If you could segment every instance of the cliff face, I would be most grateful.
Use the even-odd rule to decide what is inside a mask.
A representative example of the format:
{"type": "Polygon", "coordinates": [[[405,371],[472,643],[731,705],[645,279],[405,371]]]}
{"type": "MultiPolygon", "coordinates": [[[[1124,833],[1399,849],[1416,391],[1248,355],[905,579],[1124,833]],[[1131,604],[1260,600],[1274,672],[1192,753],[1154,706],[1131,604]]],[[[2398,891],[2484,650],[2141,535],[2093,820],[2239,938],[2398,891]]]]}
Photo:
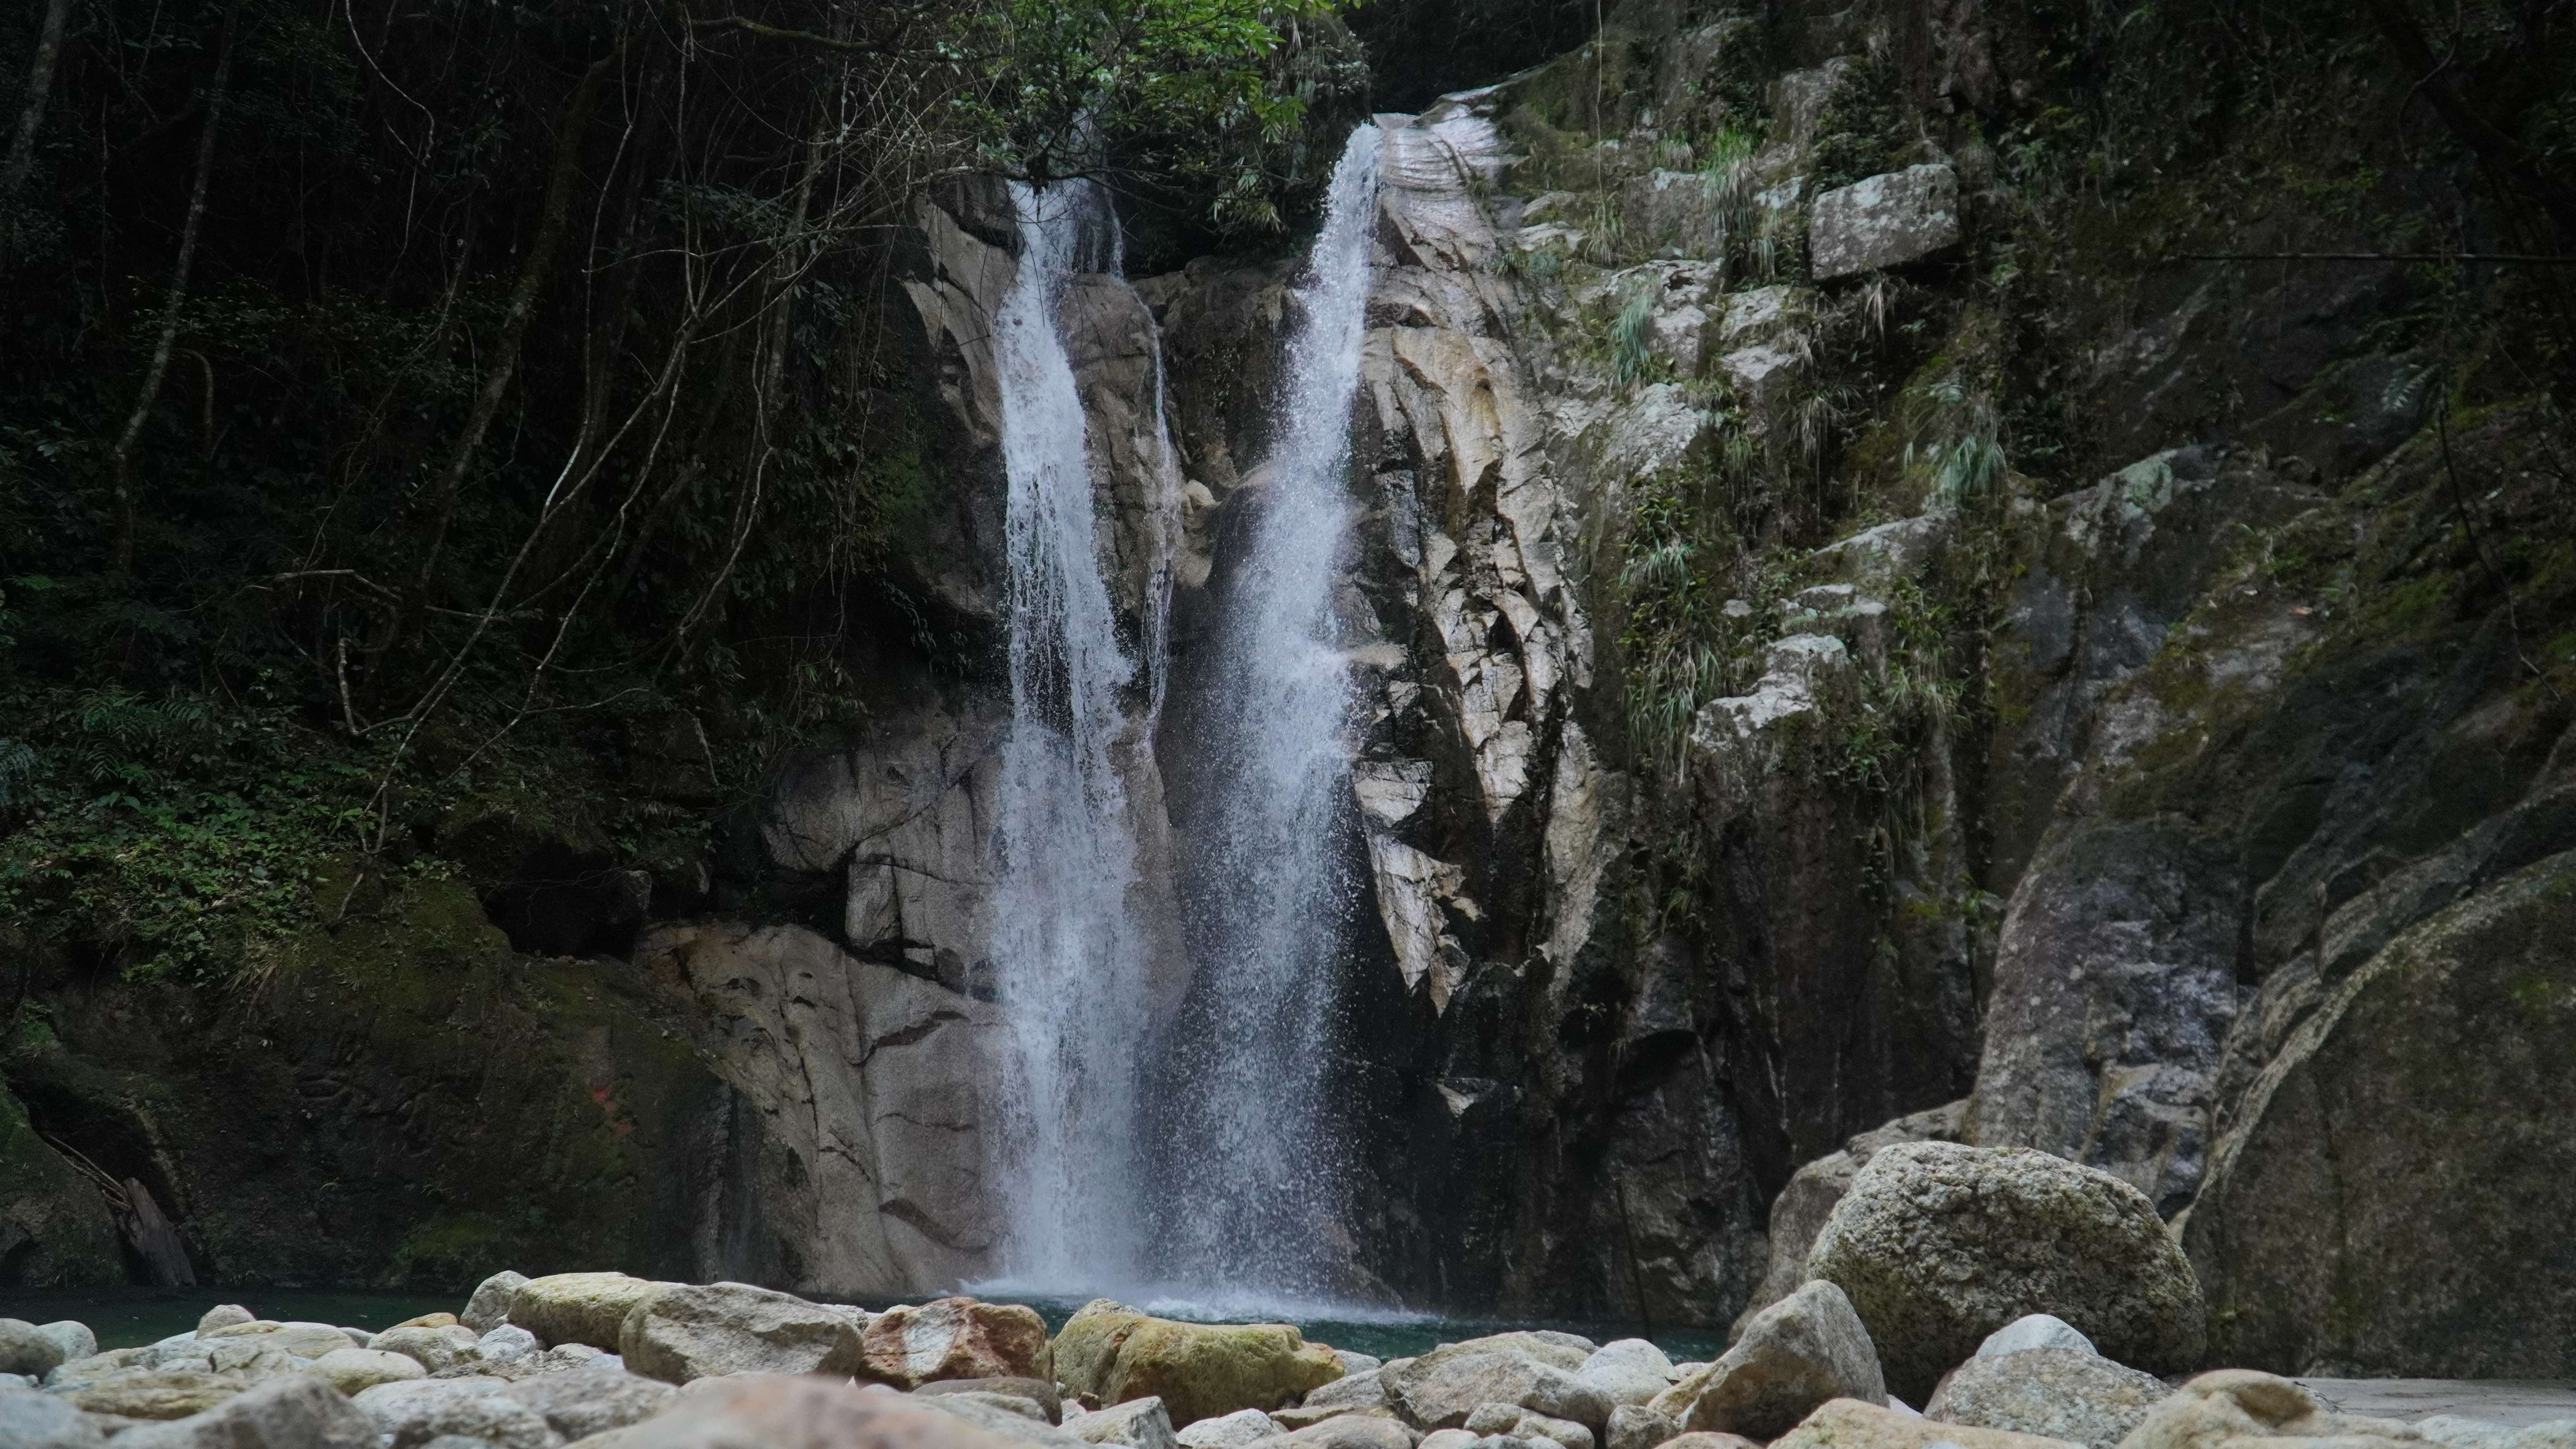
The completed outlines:
{"type": "MultiPolygon", "coordinates": [[[[2284,1371],[2565,1374],[2573,1264],[2547,1240],[2547,1198],[2576,1116],[2576,961],[2561,931],[2576,840],[2576,454],[2550,374],[2553,316],[2511,267],[2412,263],[2432,195],[2475,236],[2519,224],[2438,117],[2373,131],[2346,112],[2400,100],[2411,78],[2333,45],[2334,16],[2299,11],[2258,58],[2191,27],[2125,41],[2031,6],[1690,6],[1630,3],[1580,51],[1386,127],[1339,631],[1356,690],[1346,862],[1358,886],[1334,1075],[1359,1138],[1344,1257],[1349,1286],[1468,1309],[1715,1324],[1793,1289],[1821,1214],[1870,1151],[1913,1136],[2043,1148],[2127,1177],[2176,1223],[2205,1282],[2220,1357],[2284,1371]],[[2260,80],[2194,118],[2141,119],[2211,66],[2261,64],[2260,80]]],[[[991,1167],[993,833],[1008,694],[989,674],[896,661],[844,745],[792,758],[734,827],[690,922],[651,926],[623,962],[525,959],[484,938],[416,1010],[320,1004],[307,976],[225,1008],[218,1051],[183,1048],[178,996],[85,987],[8,1073],[35,1124],[149,1179],[217,1277],[439,1276],[487,1249],[535,1271],[563,1223],[609,1223],[629,1271],[750,1278],[813,1291],[912,1293],[990,1271],[1007,1183],[991,1167]],[[310,1235],[271,1241],[226,1214],[328,1180],[310,1235]],[[507,1022],[500,1070],[433,1044],[467,1001],[507,1022]],[[242,1061],[330,1108],[277,1121],[242,1061]],[[215,1103],[263,1150],[225,1154],[215,1103]],[[551,1164],[529,1201],[515,1153],[551,1164]],[[412,1163],[428,1187],[368,1193],[412,1163]]],[[[1185,893],[1210,762],[1187,747],[1223,591],[1251,538],[1289,314],[1290,263],[1206,257],[1169,276],[1077,278],[1063,314],[1091,433],[1102,559],[1127,638],[1146,635],[1166,523],[1177,514],[1167,713],[1121,764],[1153,881],[1185,893]]],[[[904,282],[946,485],[910,577],[947,627],[989,641],[1005,620],[999,402],[990,337],[1016,244],[1003,200],[960,188],[923,210],[904,282]]],[[[1166,1014],[1197,970],[1172,932],[1149,963],[1166,1014]]],[[[83,1230],[19,1215],[20,1233],[69,1263],[83,1230]]],[[[380,934],[410,930],[400,895],[360,912],[380,934]]]]}

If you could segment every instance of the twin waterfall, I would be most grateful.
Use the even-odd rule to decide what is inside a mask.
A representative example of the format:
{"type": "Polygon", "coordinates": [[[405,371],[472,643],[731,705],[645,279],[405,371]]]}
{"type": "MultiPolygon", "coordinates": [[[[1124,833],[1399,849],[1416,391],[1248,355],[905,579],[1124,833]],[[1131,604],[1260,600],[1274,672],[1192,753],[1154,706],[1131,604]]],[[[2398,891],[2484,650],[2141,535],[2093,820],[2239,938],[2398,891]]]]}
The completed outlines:
{"type": "Polygon", "coordinates": [[[1013,724],[1002,762],[993,945],[1009,1045],[1000,1182],[1009,1210],[1008,1277],[1026,1292],[1119,1295],[1177,1306],[1321,1299],[1330,1293],[1322,1244],[1338,1219],[1339,1150],[1323,1097],[1335,1032],[1335,973],[1357,883],[1344,879],[1337,848],[1348,806],[1348,683],[1331,608],[1351,519],[1349,423],[1359,381],[1380,131],[1361,125],[1334,172],[1325,224],[1298,282],[1266,481],[1252,488],[1248,551],[1218,571],[1208,726],[1159,750],[1185,752],[1221,783],[1174,867],[1153,850],[1161,793],[1131,787],[1157,751],[1179,480],[1168,439],[1157,437],[1164,498],[1143,627],[1122,640],[1082,404],[1059,305],[1077,270],[1118,272],[1117,255],[1082,257],[1082,238],[1117,235],[1103,198],[1081,183],[1015,191],[1022,254],[994,333],[1007,473],[1009,671],[1013,724]],[[1153,953],[1186,939],[1192,983],[1184,1006],[1158,1025],[1153,953]],[[1183,921],[1147,919],[1176,900],[1183,921]]]}

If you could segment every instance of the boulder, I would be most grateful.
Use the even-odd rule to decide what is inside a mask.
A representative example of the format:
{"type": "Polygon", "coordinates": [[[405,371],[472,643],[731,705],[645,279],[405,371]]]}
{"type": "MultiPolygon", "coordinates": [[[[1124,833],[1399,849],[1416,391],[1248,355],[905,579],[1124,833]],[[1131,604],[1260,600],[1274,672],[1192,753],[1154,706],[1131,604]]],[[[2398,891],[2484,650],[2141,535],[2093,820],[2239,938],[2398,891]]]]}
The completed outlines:
{"type": "Polygon", "coordinates": [[[1042,1406],[1023,1397],[985,1392],[967,1392],[928,1397],[919,1401],[943,1414],[1020,1444],[1046,1449],[1074,1449],[1086,1442],[1066,1430],[1047,1423],[1042,1406]]]}
{"type": "Polygon", "coordinates": [[[665,1383],[613,1367],[584,1367],[532,1377],[498,1390],[496,1395],[532,1410],[568,1442],[642,1422],[670,1405],[679,1391],[665,1383]]]}
{"type": "Polygon", "coordinates": [[[1955,245],[1961,237],[1955,173],[1947,165],[1920,165],[1882,174],[1816,196],[1809,220],[1809,250],[1812,276],[1818,281],[1910,263],[1955,245]]]}
{"type": "Polygon", "coordinates": [[[1359,1408],[1385,1406],[1389,1402],[1380,1367],[1372,1367],[1364,1370],[1346,1373],[1343,1377],[1320,1386],[1305,1394],[1302,1408],[1332,1407],[1359,1408]]]}
{"type": "Polygon", "coordinates": [[[1755,1313],[1786,1296],[1807,1280],[1806,1261],[1814,1241],[1860,1169],[1879,1151],[1901,1142],[1929,1140],[1960,1141],[1967,1102],[1963,1101],[1898,1118],[1847,1140],[1843,1148],[1799,1167],[1773,1202],[1768,1215],[1769,1257],[1765,1277],[1736,1321],[1729,1340],[1740,1335],[1755,1313]]]}
{"type": "Polygon", "coordinates": [[[387,1383],[363,1391],[353,1399],[386,1437],[383,1449],[415,1449],[440,1435],[459,1435],[484,1440],[501,1449],[553,1449],[558,1440],[543,1415],[528,1406],[500,1396],[501,1383],[487,1380],[451,1379],[387,1383]]]}
{"type": "Polygon", "coordinates": [[[251,1339],[216,1344],[207,1357],[206,1366],[210,1371],[232,1377],[246,1384],[256,1382],[318,1362],[323,1355],[307,1358],[290,1354],[286,1350],[251,1339]]]}
{"type": "Polygon", "coordinates": [[[217,1329],[249,1324],[258,1320],[244,1305],[232,1304],[221,1304],[208,1309],[201,1317],[196,1327],[195,1333],[205,1334],[217,1329]]]}
{"type": "Polygon", "coordinates": [[[662,1415],[620,1433],[616,1449],[852,1449],[1013,1449],[1018,1442],[937,1410],[930,1401],[811,1376],[740,1375],[703,1384],[662,1415]]]}
{"type": "Polygon", "coordinates": [[[1044,1380],[1013,1377],[995,1377],[980,1379],[943,1380],[922,1385],[911,1391],[917,1396],[936,1396],[947,1393],[978,1392],[1015,1396],[1036,1404],[1048,1423],[1062,1423],[1065,1412],[1057,1386],[1044,1380]]]}
{"type": "Polygon", "coordinates": [[[2045,1313],[2024,1316],[1990,1335],[1979,1345],[1975,1358],[1998,1358],[2010,1354],[2041,1348],[2069,1350],[2090,1354],[2098,1352],[2091,1340],[2061,1319],[2045,1313]]]}
{"type": "Polygon", "coordinates": [[[518,1290],[531,1280],[515,1271],[505,1270],[488,1277],[474,1289],[467,1306],[458,1321],[480,1333],[486,1333],[509,1322],[511,1308],[518,1290]]]}
{"type": "Polygon", "coordinates": [[[1337,1348],[1333,1350],[1343,1368],[1346,1376],[1376,1371],[1383,1366],[1383,1360],[1377,1357],[1349,1350],[1337,1348]]]}
{"type": "Polygon", "coordinates": [[[17,1374],[40,1380],[67,1359],[62,1347],[30,1321],[13,1318],[0,1318],[0,1373],[17,1374]]]}
{"type": "Polygon", "coordinates": [[[182,1418],[211,1408],[243,1390],[240,1381],[205,1370],[148,1368],[127,1370],[103,1377],[65,1395],[84,1411],[133,1419],[162,1420],[182,1418]]]}
{"type": "Polygon", "coordinates": [[[63,1362],[74,1361],[95,1355],[98,1351],[95,1336],[89,1327],[77,1321],[62,1320],[37,1326],[35,1332],[59,1348],[63,1362]]]}
{"type": "Polygon", "coordinates": [[[863,1361],[859,1374],[903,1389],[944,1379],[1007,1377],[1057,1378],[1043,1318],[1026,1306],[987,1303],[967,1297],[951,1297],[917,1307],[901,1306],[874,1317],[861,1337],[863,1361]]]}
{"type": "Polygon", "coordinates": [[[1464,1429],[1481,1437],[1501,1436],[1528,1441],[1544,1439],[1568,1449],[1595,1449],[1596,1439],[1592,1429],[1579,1423],[1536,1413],[1512,1404],[1487,1404],[1470,1414],[1464,1429]]]}
{"type": "Polygon", "coordinates": [[[1179,1449],[1168,1412],[1160,1398],[1149,1395],[1085,1414],[1067,1428],[1081,1439],[1093,1444],[1129,1446],[1133,1449],[1179,1449]]]}
{"type": "Polygon", "coordinates": [[[2576,851],[2546,857],[2406,929],[2349,973],[2328,983],[2245,1089],[2180,1233],[2210,1297],[2213,1359],[2274,1370],[2458,1378],[2576,1377],[2576,1254],[2567,1247],[2568,1167],[2576,1152],[2576,881],[2576,851]]]}
{"type": "Polygon", "coordinates": [[[1407,1420],[1424,1429],[1462,1427],[1472,1411],[1487,1403],[1513,1404],[1555,1418],[1569,1419],[1596,1430],[1605,1429],[1612,1403],[1606,1395],[1571,1372],[1541,1361],[1520,1348],[1490,1348],[1482,1345],[1487,1340],[1450,1345],[1382,1370],[1391,1402],[1407,1420]]]}
{"type": "Polygon", "coordinates": [[[113,1350],[67,1361],[44,1377],[44,1387],[63,1391],[133,1368],[151,1366],[141,1361],[151,1352],[148,1347],[113,1350]]]}
{"type": "Polygon", "coordinates": [[[15,1449],[97,1449],[106,1442],[97,1423],[64,1397],[19,1389],[0,1389],[0,1443],[15,1449]]]}
{"type": "Polygon", "coordinates": [[[617,1351],[625,1319],[637,1305],[671,1285],[635,1278],[616,1272],[585,1272],[549,1275],[522,1283],[511,1297],[508,1322],[528,1330],[545,1344],[581,1343],[612,1352],[617,1351]]]}
{"type": "Polygon", "coordinates": [[[1479,1437],[1463,1429],[1446,1429],[1434,1431],[1424,1436],[1416,1445],[1416,1449],[1469,1449],[1480,1442],[1479,1437]]]}
{"type": "Polygon", "coordinates": [[[195,1338],[197,1347],[210,1354],[220,1346],[239,1345],[277,1349],[300,1358],[316,1358],[339,1349],[360,1346],[347,1331],[328,1324],[306,1321],[282,1322],[258,1321],[199,1331],[195,1338]]]}
{"type": "Polygon", "coordinates": [[[745,1372],[855,1376],[867,1367],[861,1333],[845,1316],[792,1295],[734,1282],[672,1286],[637,1303],[622,1326],[618,1348],[628,1370],[679,1385],[697,1378],[745,1372]]]}
{"type": "Polygon", "coordinates": [[[1680,1435],[1680,1425],[1671,1417],[1650,1407],[1631,1404],[1619,1404],[1613,1408],[1603,1439],[1605,1449],[1652,1449],[1680,1435]]]}
{"type": "Polygon", "coordinates": [[[1736,1345],[1718,1360],[1653,1400],[1650,1406],[1690,1431],[1734,1433],[1765,1441],[1786,1432],[1825,1401],[1849,1397],[1877,1405],[1888,1393],[1873,1338],[1840,1286],[1822,1279],[1811,1281],[1750,1319],[1736,1345]]]}
{"type": "Polygon", "coordinates": [[[2191,1268],[2143,1192],[2113,1176],[2035,1151],[1923,1142],[1889,1146],[1860,1171],[1810,1252],[1809,1273],[1843,1289],[1878,1349],[1889,1390],[1913,1401],[1927,1395],[1943,1371],[1971,1356],[1986,1336],[2028,1314],[2049,1312],[2072,1324],[2118,1361],[2170,1373],[2194,1366],[2202,1348],[2203,1309],[2191,1268]]]}
{"type": "Polygon", "coordinates": [[[287,1375],[255,1386],[185,1419],[132,1429],[116,1436],[115,1443],[128,1449],[378,1449],[378,1431],[375,1421],[322,1379],[306,1375],[287,1375]]]}
{"type": "Polygon", "coordinates": [[[2251,1370],[2229,1369],[2198,1375],[2156,1404],[2122,1442],[2123,1449],[2252,1449],[2263,1440],[2339,1440],[2334,1449],[2367,1449],[2376,1440],[2422,1442],[2407,1425],[2394,1421],[2344,1415],[2330,1411],[2305,1389],[2289,1379],[2251,1370]]]}
{"type": "MultiPolygon", "coordinates": [[[[1960,1449],[2067,1449],[2065,1442],[2003,1431],[1942,1423],[1880,1405],[1839,1398],[1820,1407],[1786,1435],[1773,1441],[1768,1449],[1929,1449],[1938,1444],[1960,1449]]],[[[1687,1435],[1672,1444],[1690,1449],[1687,1435]]]]}
{"type": "Polygon", "coordinates": [[[1577,1369],[1577,1377],[1599,1390],[1616,1405],[1647,1405],[1671,1386],[1675,1377],[1671,1361],[1659,1348],[1644,1339],[1629,1339],[1610,1342],[1587,1357],[1577,1369]]]}
{"type": "Polygon", "coordinates": [[[2045,1346],[1991,1357],[1981,1353],[1948,1374],[1922,1411],[1928,1419],[2065,1440],[2097,1449],[2113,1449],[2144,1419],[2151,1406],[2172,1392],[2163,1381],[2084,1350],[2045,1346]]]}
{"type": "Polygon", "coordinates": [[[1198,1420],[1187,1424],[1176,1431],[1175,1438],[1181,1449],[1241,1449],[1252,1442],[1280,1434],[1280,1428],[1267,1413],[1257,1409],[1243,1409],[1232,1413],[1198,1420]]]}
{"type": "Polygon", "coordinates": [[[403,1353],[350,1347],[344,1347],[314,1358],[306,1371],[328,1383],[343,1395],[353,1395],[379,1384],[426,1378],[428,1371],[420,1361],[403,1353]]]}
{"type": "Polygon", "coordinates": [[[1419,1436],[1396,1419],[1371,1415],[1343,1414],[1289,1433],[1258,1441],[1263,1449],[1415,1449],[1419,1436]]]}
{"type": "Polygon", "coordinates": [[[1188,1424],[1250,1408],[1268,1410],[1282,1407],[1344,1375],[1340,1361],[1328,1347],[1307,1344],[1292,1325],[1197,1324],[1158,1319],[1105,1299],[1086,1304],[1058,1334],[1055,1361],[1057,1377],[1078,1395],[1104,1406],[1152,1395],[1162,1399],[1174,1420],[1188,1424]]]}
{"type": "Polygon", "coordinates": [[[475,1342],[475,1357],[485,1363],[495,1364],[526,1357],[541,1352],[541,1345],[534,1334],[518,1326],[505,1324],[482,1334],[475,1342]]]}

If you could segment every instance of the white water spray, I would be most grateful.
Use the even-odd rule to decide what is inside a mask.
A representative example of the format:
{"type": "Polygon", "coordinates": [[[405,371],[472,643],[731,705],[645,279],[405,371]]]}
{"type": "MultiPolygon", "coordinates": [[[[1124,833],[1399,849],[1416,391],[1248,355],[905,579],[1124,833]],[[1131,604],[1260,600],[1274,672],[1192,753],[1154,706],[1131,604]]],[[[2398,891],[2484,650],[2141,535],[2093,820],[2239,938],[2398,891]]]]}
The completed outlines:
{"type": "MultiPolygon", "coordinates": [[[[1067,277],[1077,267],[1086,218],[1105,218],[1105,208],[1087,187],[1067,183],[1039,193],[1014,185],[1021,249],[1017,276],[994,322],[1007,496],[1009,672],[1014,722],[1002,758],[993,946],[1010,1047],[1005,1092],[1009,1275],[1029,1288],[1067,1290],[1132,1280],[1139,1260],[1140,1070],[1148,1030],[1152,933],[1139,918],[1140,847],[1124,770],[1144,754],[1151,709],[1130,713],[1141,666],[1159,681],[1161,659],[1134,660],[1119,644],[1116,607],[1103,569],[1084,413],[1058,315],[1067,277]]],[[[1149,601],[1148,647],[1159,647],[1163,600],[1149,601]]],[[[1168,588],[1168,564],[1157,561],[1152,589],[1168,588]]]]}
{"type": "Polygon", "coordinates": [[[1333,606],[1353,518],[1350,430],[1359,385],[1381,132],[1368,124],[1355,131],[1331,179],[1326,218],[1293,296],[1294,332],[1287,349],[1273,445],[1249,549],[1224,591],[1205,737],[1188,744],[1219,783],[1207,818],[1194,823],[1198,852],[1185,887],[1195,915],[1198,1016],[1183,1047],[1164,1155],[1165,1277],[1185,1290],[1272,1299],[1329,1297],[1348,1163],[1325,1090],[1337,1029],[1335,983],[1356,885],[1347,876],[1350,683],[1333,606]]]}

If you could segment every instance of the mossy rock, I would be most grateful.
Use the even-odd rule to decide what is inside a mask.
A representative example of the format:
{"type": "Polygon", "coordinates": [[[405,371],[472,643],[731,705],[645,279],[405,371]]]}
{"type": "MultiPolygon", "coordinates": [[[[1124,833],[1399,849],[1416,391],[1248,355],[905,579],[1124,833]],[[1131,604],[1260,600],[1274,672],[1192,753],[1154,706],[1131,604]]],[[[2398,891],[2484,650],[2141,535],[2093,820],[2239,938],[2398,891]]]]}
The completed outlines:
{"type": "Polygon", "coordinates": [[[1273,1410],[1344,1374],[1338,1357],[1329,1347],[1307,1344],[1295,1327],[1283,1324],[1199,1324],[1156,1318],[1105,1299],[1089,1303],[1059,1332],[1054,1347],[1057,1374],[1074,1392],[1094,1397],[1103,1406],[1153,1396],[1161,1397],[1174,1423],[1184,1425],[1250,1408],[1273,1410]]]}

